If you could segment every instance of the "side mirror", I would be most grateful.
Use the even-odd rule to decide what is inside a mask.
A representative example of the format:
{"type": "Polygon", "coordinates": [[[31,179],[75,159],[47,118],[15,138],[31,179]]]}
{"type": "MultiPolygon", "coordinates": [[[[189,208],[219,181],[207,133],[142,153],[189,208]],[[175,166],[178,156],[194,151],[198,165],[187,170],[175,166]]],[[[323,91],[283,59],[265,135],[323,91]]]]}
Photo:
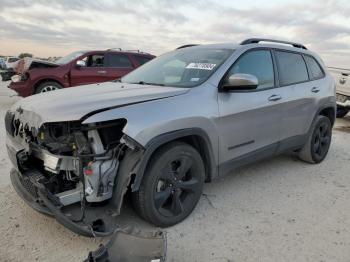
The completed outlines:
{"type": "Polygon", "coordinates": [[[241,90],[253,90],[257,88],[258,86],[258,80],[254,75],[237,73],[237,74],[230,75],[224,82],[221,87],[222,91],[241,90]]]}
{"type": "Polygon", "coordinates": [[[86,62],[83,60],[80,60],[76,61],[76,67],[80,68],[81,67],[86,67],[86,62]]]}

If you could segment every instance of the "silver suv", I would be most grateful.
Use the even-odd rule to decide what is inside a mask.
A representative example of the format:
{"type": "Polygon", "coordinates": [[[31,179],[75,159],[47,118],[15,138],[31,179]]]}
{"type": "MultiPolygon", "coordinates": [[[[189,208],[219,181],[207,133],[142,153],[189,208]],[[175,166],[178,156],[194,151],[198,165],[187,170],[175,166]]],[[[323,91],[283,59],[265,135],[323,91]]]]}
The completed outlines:
{"type": "Polygon", "coordinates": [[[11,172],[12,183],[19,195],[36,210],[56,217],[59,222],[75,232],[88,236],[102,236],[113,232],[118,223],[116,217],[120,213],[124,196],[130,195],[136,210],[144,219],[158,226],[165,227],[178,223],[187,217],[195,207],[202,193],[203,183],[231,172],[236,167],[289,151],[297,153],[302,160],[312,163],[319,163],[326,157],[330,144],[336,109],[335,84],[319,57],[300,44],[264,39],[248,39],[238,45],[224,44],[185,46],[154,59],[119,80],[106,83],[55,91],[48,94],[40,94],[21,100],[6,114],[7,149],[14,166],[11,172]]]}

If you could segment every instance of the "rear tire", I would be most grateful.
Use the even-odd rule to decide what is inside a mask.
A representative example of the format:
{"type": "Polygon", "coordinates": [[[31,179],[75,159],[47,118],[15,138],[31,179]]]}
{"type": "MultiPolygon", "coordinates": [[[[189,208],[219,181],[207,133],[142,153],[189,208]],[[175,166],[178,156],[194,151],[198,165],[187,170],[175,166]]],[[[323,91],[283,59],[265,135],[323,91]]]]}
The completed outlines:
{"type": "Polygon", "coordinates": [[[52,91],[64,88],[61,85],[56,82],[50,81],[46,82],[45,82],[39,85],[39,87],[35,90],[35,94],[43,93],[52,91]]]}
{"type": "Polygon", "coordinates": [[[323,161],[327,154],[331,143],[332,130],[332,126],[331,122],[328,117],[322,116],[318,116],[314,122],[311,130],[312,130],[306,143],[299,153],[298,157],[302,160],[306,162],[313,163],[319,163],[323,161]]]}
{"type": "Polygon", "coordinates": [[[197,204],[200,198],[205,178],[205,168],[200,154],[191,146],[185,143],[179,142],[172,142],[157,150],[151,159],[144,175],[139,191],[133,193],[133,201],[134,207],[141,217],[157,226],[166,227],[174,225],[185,219],[193,210],[197,204]]]}
{"type": "Polygon", "coordinates": [[[336,116],[338,118],[342,118],[346,116],[350,110],[350,108],[341,107],[337,107],[337,111],[336,116]]]}

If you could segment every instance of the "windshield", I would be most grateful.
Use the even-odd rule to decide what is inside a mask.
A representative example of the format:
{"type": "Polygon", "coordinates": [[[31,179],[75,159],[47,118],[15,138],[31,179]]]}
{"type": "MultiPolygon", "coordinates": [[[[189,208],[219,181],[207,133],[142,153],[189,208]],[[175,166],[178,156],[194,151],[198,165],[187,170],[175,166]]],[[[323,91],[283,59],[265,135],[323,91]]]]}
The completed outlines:
{"type": "Polygon", "coordinates": [[[121,79],[121,82],[136,84],[147,84],[180,87],[191,87],[199,85],[208,79],[231,54],[235,50],[227,49],[215,49],[193,48],[184,48],[165,54],[154,59],[130,73],[121,79]]]}
{"type": "Polygon", "coordinates": [[[55,61],[55,63],[60,64],[66,64],[70,62],[76,58],[84,54],[84,52],[82,51],[76,51],[78,52],[74,52],[70,54],[55,61]]]}

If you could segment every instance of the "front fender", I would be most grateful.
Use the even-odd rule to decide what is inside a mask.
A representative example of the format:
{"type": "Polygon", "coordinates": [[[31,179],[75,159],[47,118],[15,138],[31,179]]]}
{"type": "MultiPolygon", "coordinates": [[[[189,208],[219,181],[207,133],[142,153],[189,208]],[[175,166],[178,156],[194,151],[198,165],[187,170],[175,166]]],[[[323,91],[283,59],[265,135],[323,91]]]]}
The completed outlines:
{"type": "Polygon", "coordinates": [[[35,69],[37,68],[27,71],[30,73],[32,84],[32,88],[36,87],[39,83],[46,81],[55,81],[57,82],[64,87],[69,87],[69,79],[64,76],[68,76],[69,72],[69,68],[65,67],[56,67],[58,68],[42,69],[35,69]]]}
{"type": "Polygon", "coordinates": [[[135,172],[136,177],[134,182],[132,186],[132,191],[137,191],[139,188],[148,163],[149,163],[151,157],[156,150],[163,145],[170,142],[184,137],[193,136],[200,137],[202,142],[203,140],[205,145],[202,145],[204,149],[204,156],[207,163],[208,171],[210,178],[215,178],[218,174],[218,166],[216,160],[215,162],[214,150],[211,143],[209,138],[205,131],[199,128],[188,128],[174,131],[157,136],[147,143],[145,150],[143,154],[135,172]]]}

